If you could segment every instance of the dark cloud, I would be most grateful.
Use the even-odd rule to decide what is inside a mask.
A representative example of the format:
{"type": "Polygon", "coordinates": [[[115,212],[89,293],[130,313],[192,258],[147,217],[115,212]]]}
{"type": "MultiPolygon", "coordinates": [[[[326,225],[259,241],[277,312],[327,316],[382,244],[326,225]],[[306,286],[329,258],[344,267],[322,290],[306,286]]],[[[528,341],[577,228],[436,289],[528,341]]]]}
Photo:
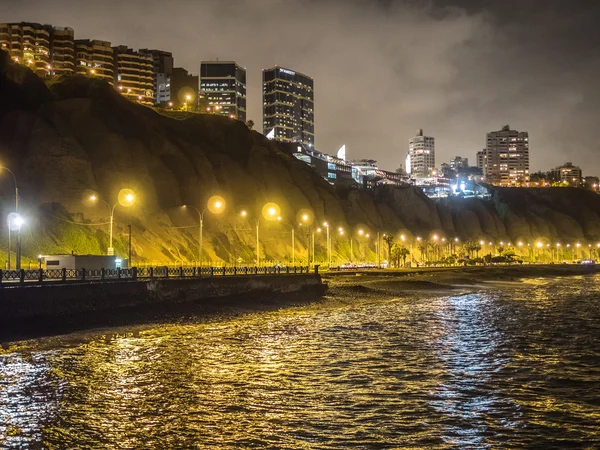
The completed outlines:
{"type": "Polygon", "coordinates": [[[134,47],[153,47],[173,51],[178,64],[197,74],[200,59],[235,59],[248,69],[249,118],[261,123],[261,69],[278,63],[315,77],[316,146],[322,151],[332,152],[345,143],[352,158],[368,157],[378,159],[383,167],[394,169],[404,160],[408,139],[418,127],[436,137],[438,164],[457,154],[474,159],[474,153],[485,145],[485,133],[507,124],[530,133],[532,169],[546,169],[569,160],[583,166],[586,174],[600,174],[600,138],[595,129],[600,106],[598,85],[600,32],[600,9],[597,1],[521,0],[490,1],[410,0],[210,0],[50,1],[32,0],[0,1],[0,16],[3,21],[29,20],[74,27],[77,38],[97,38],[134,47]]]}

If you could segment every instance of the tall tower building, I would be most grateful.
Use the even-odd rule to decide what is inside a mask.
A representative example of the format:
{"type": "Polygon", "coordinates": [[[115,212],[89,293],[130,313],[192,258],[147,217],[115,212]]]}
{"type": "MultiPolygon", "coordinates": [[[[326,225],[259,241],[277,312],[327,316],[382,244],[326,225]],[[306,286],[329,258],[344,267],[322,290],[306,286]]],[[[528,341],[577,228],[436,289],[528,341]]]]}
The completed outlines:
{"type": "Polygon", "coordinates": [[[485,176],[487,181],[494,184],[508,186],[527,181],[529,180],[529,150],[528,133],[511,130],[507,124],[499,131],[487,133],[486,158],[485,176]]]}
{"type": "Polygon", "coordinates": [[[143,104],[150,105],[154,103],[154,94],[153,61],[152,57],[133,50],[124,45],[113,47],[115,86],[124,95],[131,100],[139,102],[143,104]]]}
{"type": "Polygon", "coordinates": [[[313,147],[315,143],[314,124],[314,83],[312,77],[284,68],[276,66],[272,68],[263,70],[263,131],[265,135],[271,135],[278,140],[290,142],[298,142],[313,147]]]}
{"type": "Polygon", "coordinates": [[[39,75],[43,77],[55,75],[72,74],[74,70],[75,55],[74,50],[74,32],[72,28],[54,27],[50,25],[44,25],[37,23],[22,22],[18,23],[6,23],[0,24],[0,48],[8,52],[14,61],[26,65],[39,75]]]}
{"type": "Polygon", "coordinates": [[[114,84],[114,65],[113,50],[110,42],[106,41],[84,39],[86,40],[75,40],[76,70],[77,74],[94,76],[106,80],[110,85],[114,84]]]}
{"type": "Polygon", "coordinates": [[[432,173],[435,168],[435,141],[433,137],[424,136],[423,129],[419,129],[416,136],[409,139],[409,151],[406,160],[406,171],[413,177],[420,178],[424,178],[432,176],[432,173]]]}
{"type": "Polygon", "coordinates": [[[200,90],[211,111],[237,119],[246,122],[246,70],[240,66],[234,61],[201,61],[200,74],[200,90]]]}

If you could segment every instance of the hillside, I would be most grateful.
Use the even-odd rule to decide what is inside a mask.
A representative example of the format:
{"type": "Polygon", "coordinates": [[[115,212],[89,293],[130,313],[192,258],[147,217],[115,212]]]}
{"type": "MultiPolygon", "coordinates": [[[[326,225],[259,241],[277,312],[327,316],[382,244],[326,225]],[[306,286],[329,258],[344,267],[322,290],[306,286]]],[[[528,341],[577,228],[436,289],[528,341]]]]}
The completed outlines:
{"type": "MultiPolygon", "coordinates": [[[[126,99],[102,81],[77,76],[57,81],[47,86],[26,68],[14,64],[0,51],[0,161],[15,172],[20,185],[21,211],[28,221],[23,233],[23,253],[34,261],[38,253],[102,253],[108,245],[108,208],[103,204],[93,205],[86,200],[93,191],[112,205],[121,189],[130,187],[136,194],[136,204],[129,208],[118,206],[115,211],[115,246],[119,254],[126,255],[127,223],[132,225],[134,258],[147,263],[197,260],[197,213],[180,208],[186,203],[202,209],[211,195],[224,196],[228,211],[219,217],[206,212],[204,243],[206,260],[250,263],[254,260],[255,230],[252,220],[242,219],[238,213],[244,208],[255,218],[267,201],[281,205],[282,223],[269,224],[261,220],[261,256],[277,261],[291,256],[291,230],[297,211],[304,208],[314,211],[318,223],[328,220],[332,227],[334,252],[349,255],[348,233],[340,237],[333,230],[367,227],[372,231],[392,233],[407,232],[423,236],[435,231],[464,239],[531,240],[543,237],[568,241],[600,239],[600,196],[578,189],[495,189],[492,200],[460,199],[433,202],[415,187],[383,187],[372,193],[355,190],[339,192],[313,172],[311,168],[287,154],[284,147],[247,128],[242,122],[215,115],[198,115],[182,120],[172,119],[126,99]]],[[[3,218],[15,208],[12,180],[5,171],[0,172],[0,199],[3,218]]],[[[296,228],[297,257],[305,257],[306,233],[296,228]]],[[[6,220],[0,221],[0,259],[6,259],[6,220]]],[[[316,236],[317,257],[324,258],[325,238],[316,236]]]]}

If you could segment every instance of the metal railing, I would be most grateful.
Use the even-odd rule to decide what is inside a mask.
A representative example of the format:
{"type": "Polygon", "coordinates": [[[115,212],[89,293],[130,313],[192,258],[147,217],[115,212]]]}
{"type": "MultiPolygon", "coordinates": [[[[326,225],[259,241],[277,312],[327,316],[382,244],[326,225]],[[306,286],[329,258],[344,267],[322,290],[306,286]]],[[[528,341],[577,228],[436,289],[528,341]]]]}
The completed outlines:
{"type": "MultiPolygon", "coordinates": [[[[64,269],[4,270],[0,269],[0,287],[27,284],[39,284],[47,282],[102,282],[136,280],[167,279],[200,278],[220,276],[242,276],[275,275],[306,274],[310,272],[309,266],[266,266],[256,267],[252,266],[238,267],[179,267],[160,266],[152,267],[118,269],[64,269]]],[[[315,266],[315,273],[318,273],[318,266],[315,266]]]]}

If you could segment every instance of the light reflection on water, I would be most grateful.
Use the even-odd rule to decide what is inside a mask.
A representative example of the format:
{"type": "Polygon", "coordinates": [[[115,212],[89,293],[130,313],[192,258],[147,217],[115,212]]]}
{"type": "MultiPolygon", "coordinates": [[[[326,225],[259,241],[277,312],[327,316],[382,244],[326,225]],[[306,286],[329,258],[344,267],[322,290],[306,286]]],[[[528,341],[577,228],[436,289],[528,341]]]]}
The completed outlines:
{"type": "Polygon", "coordinates": [[[600,303],[597,277],[525,284],[497,291],[441,298],[414,298],[390,300],[363,299],[345,304],[332,299],[320,304],[192,324],[171,324],[87,333],[12,344],[0,354],[0,446],[46,448],[86,447],[99,448],[379,448],[400,447],[467,448],[600,446],[600,303]]]}

